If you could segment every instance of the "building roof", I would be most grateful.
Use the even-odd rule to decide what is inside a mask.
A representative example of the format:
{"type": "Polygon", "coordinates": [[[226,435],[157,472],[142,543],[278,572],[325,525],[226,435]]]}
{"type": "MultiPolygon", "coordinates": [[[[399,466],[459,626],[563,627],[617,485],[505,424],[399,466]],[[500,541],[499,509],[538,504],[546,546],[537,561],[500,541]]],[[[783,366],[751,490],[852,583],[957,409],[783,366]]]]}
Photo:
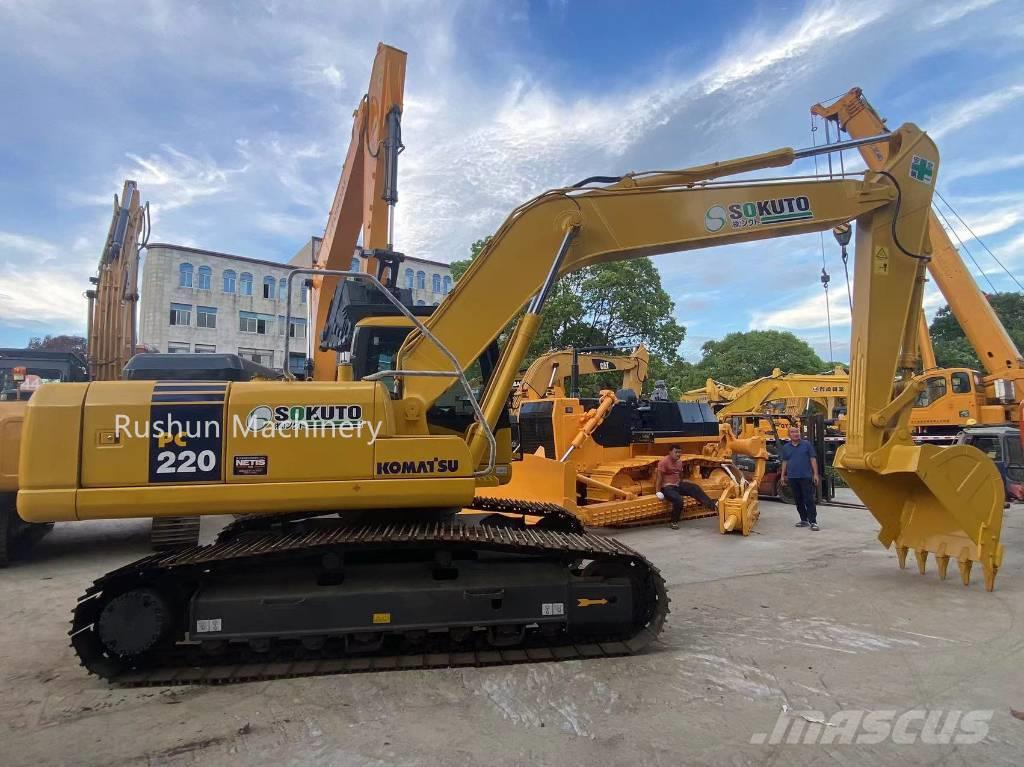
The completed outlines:
{"type": "MultiPolygon", "coordinates": [[[[312,260],[312,249],[308,241],[289,261],[289,265],[298,266],[311,266],[312,260]]],[[[405,261],[429,265],[446,268],[450,268],[450,264],[434,260],[426,259],[408,255],[405,255],[405,261]]],[[[318,251],[321,244],[324,238],[318,236],[313,236],[310,241],[315,243],[315,247],[318,251]]]]}
{"type": "MultiPolygon", "coordinates": [[[[169,243],[149,243],[146,249],[163,248],[189,253],[277,267],[286,269],[290,267],[304,266],[305,257],[309,249],[308,241],[289,261],[273,261],[242,256],[169,243]]],[[[406,255],[404,261],[446,268],[450,268],[450,264],[438,261],[406,255]]],[[[322,241],[322,237],[313,237],[318,246],[322,241]]]]}
{"type": "Polygon", "coordinates": [[[287,262],[273,261],[248,257],[179,245],[167,243],[151,243],[147,245],[147,250],[158,248],[162,248],[200,255],[233,260],[248,263],[265,265],[286,269],[290,266],[287,262]]]}

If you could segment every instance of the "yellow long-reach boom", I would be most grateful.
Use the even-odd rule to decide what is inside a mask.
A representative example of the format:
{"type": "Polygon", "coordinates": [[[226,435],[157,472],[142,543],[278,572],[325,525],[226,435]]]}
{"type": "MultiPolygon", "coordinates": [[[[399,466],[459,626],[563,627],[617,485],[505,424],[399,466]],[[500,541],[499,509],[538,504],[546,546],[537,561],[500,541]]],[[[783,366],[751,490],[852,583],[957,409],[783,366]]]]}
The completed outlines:
{"type": "MultiPolygon", "coordinates": [[[[187,388],[143,381],[43,386],[29,404],[23,442],[19,513],[32,520],[221,513],[255,514],[230,526],[216,544],[169,557],[141,560],[100,578],[74,610],[73,643],[86,668],[106,678],[136,683],[265,677],[287,659],[289,675],[365,669],[367,655],[380,654],[401,665],[451,665],[545,657],[587,657],[597,636],[601,655],[641,651],[658,635],[667,612],[664,585],[649,561],[611,538],[587,534],[561,507],[476,497],[478,487],[502,483],[515,468],[500,449],[509,393],[558,276],[592,264],[819,231],[855,220],[857,233],[848,441],[835,463],[881,523],[883,544],[981,563],[991,589],[1001,554],[1002,484],[994,467],[981,452],[967,446],[935,451],[912,444],[906,422],[919,384],[909,375],[928,252],[927,222],[939,154],[927,135],[909,123],[885,139],[891,150],[884,169],[860,180],[718,181],[714,179],[790,163],[820,150],[785,150],[680,171],[632,174],[604,187],[582,184],[545,193],[515,209],[435,313],[420,320],[386,290],[383,296],[416,326],[393,358],[376,327],[352,355],[364,368],[362,380],[331,382],[220,382],[187,388]],[[498,359],[488,361],[479,404],[465,376],[525,305],[526,310],[498,359]],[[456,512],[464,507],[502,511],[500,525],[468,524],[456,512]],[[457,407],[446,402],[454,381],[474,416],[469,427],[459,426],[457,407]],[[509,514],[542,516],[539,530],[509,524],[509,514]],[[275,663],[254,663],[252,657],[272,651],[275,663]],[[904,387],[894,398],[893,383],[899,373],[904,387]]],[[[345,275],[378,286],[372,276],[345,275]]]]}

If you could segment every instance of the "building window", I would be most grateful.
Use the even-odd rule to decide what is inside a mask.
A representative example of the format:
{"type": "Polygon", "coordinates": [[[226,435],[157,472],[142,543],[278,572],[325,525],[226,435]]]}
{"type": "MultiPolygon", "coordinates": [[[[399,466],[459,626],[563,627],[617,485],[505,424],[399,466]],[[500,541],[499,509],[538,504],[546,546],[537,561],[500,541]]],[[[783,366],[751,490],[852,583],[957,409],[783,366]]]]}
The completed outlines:
{"type": "Polygon", "coordinates": [[[253,283],[253,278],[251,274],[246,272],[243,272],[240,277],[240,294],[250,296],[252,295],[253,283]]]}
{"type": "Polygon", "coordinates": [[[206,266],[199,266],[197,273],[197,288],[203,290],[210,290],[211,288],[212,271],[210,267],[206,266]]]}
{"type": "Polygon", "coordinates": [[[204,328],[216,328],[217,309],[215,307],[197,306],[197,327],[204,328]]]}
{"type": "Polygon", "coordinates": [[[239,331],[245,333],[253,333],[263,335],[267,334],[271,317],[250,312],[240,312],[239,331]]]}
{"type": "Polygon", "coordinates": [[[289,372],[295,375],[306,375],[306,356],[301,353],[290,352],[289,355],[288,366],[289,372]]]}
{"type": "Polygon", "coordinates": [[[424,300],[417,300],[416,303],[417,306],[422,306],[426,305],[424,300]]]}
{"type": "Polygon", "coordinates": [[[236,273],[232,270],[226,270],[223,274],[223,293],[234,294],[236,289],[236,273]]]}
{"type": "Polygon", "coordinates": [[[432,291],[435,293],[440,293],[442,288],[442,284],[440,275],[436,274],[432,274],[432,291]]]}
{"type": "Polygon", "coordinates": [[[306,338],[306,320],[292,317],[289,323],[289,337],[295,339],[302,339],[306,338]]]}
{"type": "Polygon", "coordinates": [[[405,287],[411,289],[413,288],[414,280],[414,271],[410,268],[405,269],[405,287]]]}
{"type": "Polygon", "coordinates": [[[186,262],[179,265],[179,287],[187,288],[191,288],[193,284],[193,268],[192,264],[186,262]]]}
{"type": "Polygon", "coordinates": [[[273,299],[275,295],[276,280],[271,276],[266,276],[263,281],[263,298],[268,299],[273,299]]]}
{"type": "Polygon", "coordinates": [[[171,303],[170,308],[170,313],[169,324],[172,326],[189,326],[190,322],[192,306],[184,304],[171,303]]]}
{"type": "Polygon", "coordinates": [[[238,355],[253,362],[269,367],[273,365],[273,358],[274,354],[273,350],[246,348],[239,347],[238,351],[238,355]]]}
{"type": "Polygon", "coordinates": [[[202,344],[196,343],[193,350],[197,353],[216,353],[216,346],[209,344],[202,344]]]}
{"type": "Polygon", "coordinates": [[[278,299],[285,302],[287,295],[287,280],[283,278],[279,280],[278,289],[278,299]]]}
{"type": "Polygon", "coordinates": [[[168,353],[190,353],[190,347],[189,343],[169,341],[168,344],[168,353]]]}
{"type": "Polygon", "coordinates": [[[284,315],[277,315],[277,326],[279,335],[282,337],[284,336],[285,328],[285,319],[284,315]]]}
{"type": "Polygon", "coordinates": [[[452,280],[451,276],[445,276],[443,279],[443,291],[446,296],[451,290],[452,286],[452,280]]]}
{"type": "Polygon", "coordinates": [[[421,270],[416,272],[416,288],[422,290],[426,290],[426,275],[424,271],[421,270]]]}

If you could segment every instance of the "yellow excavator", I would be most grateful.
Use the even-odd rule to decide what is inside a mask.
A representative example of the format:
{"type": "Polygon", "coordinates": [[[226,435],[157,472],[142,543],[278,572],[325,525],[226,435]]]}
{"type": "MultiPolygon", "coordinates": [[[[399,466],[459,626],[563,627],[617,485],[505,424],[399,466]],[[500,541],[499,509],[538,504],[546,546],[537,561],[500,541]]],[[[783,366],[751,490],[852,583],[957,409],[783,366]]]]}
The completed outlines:
{"type": "MultiPolygon", "coordinates": [[[[387,316],[353,316],[350,358],[339,369],[334,348],[323,344],[318,380],[303,382],[194,382],[188,388],[141,381],[43,385],[29,403],[23,435],[18,513],[30,521],[194,514],[244,514],[211,545],[131,563],[97,579],[73,610],[72,642],[85,668],[123,684],[205,683],[362,670],[502,663],[628,654],[646,649],[661,630],[668,608],[663,581],[646,558],[614,539],[585,532],[577,520],[557,506],[476,498],[480,488],[505,484],[514,471],[506,423],[509,393],[558,277],[589,265],[736,243],[815,232],[855,220],[857,232],[849,434],[835,464],[881,524],[880,540],[900,553],[937,554],[943,575],[949,555],[958,559],[965,582],[977,560],[991,590],[1001,558],[1002,484],[993,464],[972,446],[934,449],[912,443],[907,419],[922,382],[912,377],[913,344],[929,247],[927,220],[939,153],[925,134],[909,123],[890,135],[862,140],[889,144],[885,168],[862,179],[739,181],[733,175],[783,166],[824,149],[784,149],[688,169],[593,179],[543,193],[514,210],[449,295],[429,317],[418,317],[374,272],[398,261],[397,255],[369,248],[366,272],[322,271],[313,278],[372,288],[414,331],[397,339],[387,316]],[[500,525],[458,514],[465,507],[500,510],[500,525]],[[495,339],[526,308],[503,350],[493,357],[495,339]],[[479,369],[484,391],[478,401],[465,372],[479,369]],[[543,517],[537,526],[508,524],[514,513],[543,517]],[[471,418],[460,423],[459,402],[466,404],[471,418]]],[[[356,140],[391,166],[397,156],[395,101],[383,100],[368,112],[388,130],[357,123],[356,140]]],[[[359,227],[337,237],[329,252],[350,259],[359,227]]]]}
{"type": "MultiPolygon", "coordinates": [[[[914,431],[923,437],[950,443],[963,427],[1012,424],[1024,393],[1024,359],[966,266],[934,211],[929,218],[929,233],[934,252],[928,264],[928,270],[985,369],[984,376],[967,368],[936,369],[926,322],[921,317],[918,336],[926,379],[911,422],[914,431]]],[[[815,104],[811,114],[824,118],[826,125],[835,125],[837,139],[843,130],[854,138],[883,134],[887,130],[885,121],[866,99],[861,89],[855,87],[829,105],[815,104]]],[[[861,145],[860,152],[868,168],[877,171],[883,167],[888,157],[888,147],[884,144],[861,145]]]]}
{"type": "Polygon", "coordinates": [[[534,360],[514,386],[512,408],[517,413],[521,403],[552,397],[565,397],[568,391],[579,397],[578,381],[580,376],[598,375],[611,373],[622,374],[621,389],[632,391],[638,398],[642,393],[643,385],[647,378],[649,363],[649,352],[642,344],[628,355],[608,353],[616,350],[609,347],[570,348],[546,353],[534,360]]]}

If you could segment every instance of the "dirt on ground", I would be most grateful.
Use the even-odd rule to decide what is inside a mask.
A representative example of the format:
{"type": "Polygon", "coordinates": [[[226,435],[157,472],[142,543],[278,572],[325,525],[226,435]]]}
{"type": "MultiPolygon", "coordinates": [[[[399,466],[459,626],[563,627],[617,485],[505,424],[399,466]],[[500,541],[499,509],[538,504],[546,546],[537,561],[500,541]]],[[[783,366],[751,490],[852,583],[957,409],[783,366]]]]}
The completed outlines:
{"type": "MultiPolygon", "coordinates": [[[[77,597],[99,574],[147,553],[148,523],[142,520],[59,524],[30,558],[0,573],[0,679],[0,741],[4,765],[468,765],[679,765],[683,764],[1020,765],[1024,749],[1024,505],[1007,510],[1003,536],[1007,557],[993,593],[985,593],[980,575],[965,589],[951,566],[949,580],[898,568],[894,554],[877,544],[877,524],[865,509],[822,508],[820,533],[796,528],[792,506],[762,501],[762,520],[752,537],[720,536],[712,518],[686,523],[676,532],[662,526],[619,531],[615,535],[646,555],[664,572],[673,609],[661,640],[653,650],[636,657],[501,667],[361,674],[208,687],[118,689],[87,675],[68,645],[69,615],[77,597]]],[[[204,519],[204,536],[208,538],[220,523],[204,519]]]]}

